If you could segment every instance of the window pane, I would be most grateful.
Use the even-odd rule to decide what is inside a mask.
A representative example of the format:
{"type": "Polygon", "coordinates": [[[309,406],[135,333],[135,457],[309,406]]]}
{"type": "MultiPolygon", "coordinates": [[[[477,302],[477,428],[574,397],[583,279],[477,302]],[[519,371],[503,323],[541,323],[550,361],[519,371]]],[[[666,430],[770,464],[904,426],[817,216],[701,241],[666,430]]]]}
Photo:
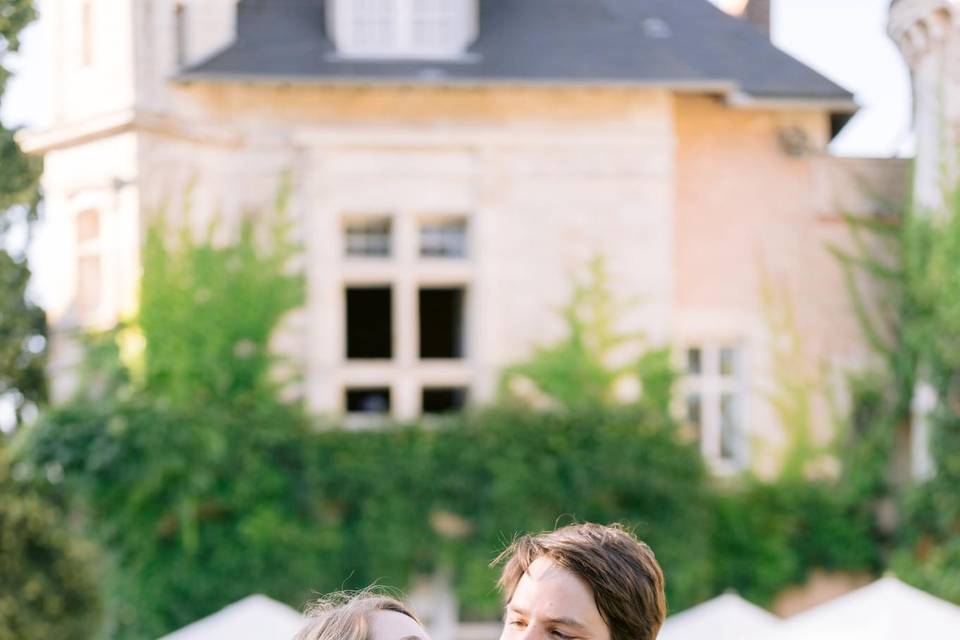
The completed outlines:
{"type": "Polygon", "coordinates": [[[89,241],[96,240],[100,234],[100,225],[99,212],[95,210],[86,210],[77,214],[76,223],[78,243],[83,243],[89,241]]]}
{"type": "Polygon", "coordinates": [[[349,0],[352,12],[352,41],[354,46],[364,50],[385,52],[396,47],[397,0],[349,0]]]}
{"type": "Polygon", "coordinates": [[[346,407],[348,413],[373,414],[386,414],[390,412],[390,389],[384,387],[380,388],[364,388],[348,389],[346,392],[346,407]]]}
{"type": "Polygon", "coordinates": [[[83,66],[91,66],[93,63],[93,48],[94,36],[93,31],[94,27],[93,20],[93,9],[91,0],[85,0],[81,7],[81,20],[80,61],[83,66]]]}
{"type": "Polygon", "coordinates": [[[389,218],[361,221],[352,221],[347,223],[345,231],[345,246],[347,255],[357,257],[389,257],[391,253],[391,222],[389,218]]]}
{"type": "Polygon", "coordinates": [[[687,352],[687,375],[700,375],[702,372],[702,352],[700,348],[690,348],[687,352]]]}
{"type": "Polygon", "coordinates": [[[424,288],[419,291],[419,327],[420,359],[456,359],[464,357],[464,306],[465,290],[461,288],[424,288]]]}
{"type": "Polygon", "coordinates": [[[462,258],[467,256],[467,232],[465,219],[425,223],[420,228],[420,255],[426,257],[441,257],[462,258]]]}
{"type": "Polygon", "coordinates": [[[99,256],[83,256],[78,259],[77,279],[76,302],[78,309],[82,312],[88,312],[96,309],[100,303],[101,285],[101,268],[99,256]]]}
{"type": "Polygon", "coordinates": [[[720,456],[724,459],[733,460],[737,458],[740,441],[740,427],[739,404],[737,397],[732,394],[722,394],[721,399],[721,411],[720,456]]]}
{"type": "Polygon", "coordinates": [[[175,9],[175,19],[176,61],[177,65],[182,67],[187,63],[188,57],[188,30],[189,26],[188,19],[188,8],[183,4],[178,4],[175,9]]]}
{"type": "Polygon", "coordinates": [[[467,392],[465,388],[424,388],[422,394],[422,412],[425,414],[437,414],[457,412],[463,409],[465,405],[467,392]]]}
{"type": "Polygon", "coordinates": [[[734,376],[738,374],[738,353],[736,349],[731,347],[727,347],[720,350],[720,374],[723,376],[734,376]]]}
{"type": "Polygon", "coordinates": [[[346,353],[348,359],[392,359],[392,290],[388,287],[375,287],[363,288],[347,288],[346,295],[346,353]]]}
{"type": "Polygon", "coordinates": [[[686,421],[689,426],[694,428],[696,437],[699,441],[702,433],[702,399],[699,393],[692,393],[687,396],[686,403],[686,421]]]}
{"type": "Polygon", "coordinates": [[[420,49],[434,49],[446,47],[454,40],[458,3],[448,0],[412,0],[413,21],[411,35],[413,46],[420,49]]]}

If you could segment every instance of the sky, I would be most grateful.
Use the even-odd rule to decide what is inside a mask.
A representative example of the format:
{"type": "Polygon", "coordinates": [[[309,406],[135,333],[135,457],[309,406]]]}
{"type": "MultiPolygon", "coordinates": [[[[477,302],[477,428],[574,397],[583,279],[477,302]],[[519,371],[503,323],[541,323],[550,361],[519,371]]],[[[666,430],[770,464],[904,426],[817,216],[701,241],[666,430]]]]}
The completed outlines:
{"type": "Polygon", "coordinates": [[[833,144],[832,151],[840,155],[871,156],[912,155],[912,103],[909,73],[899,52],[885,32],[889,0],[773,0],[773,40],[779,47],[855,94],[861,110],[833,144]]]}
{"type": "MultiPolygon", "coordinates": [[[[862,109],[833,144],[831,150],[838,155],[875,156],[909,155],[912,149],[910,88],[908,72],[896,48],[886,35],[885,28],[889,0],[773,0],[773,40],[779,47],[854,93],[862,109]]],[[[43,15],[24,32],[22,53],[11,65],[19,72],[12,81],[0,109],[0,116],[5,124],[41,127],[50,120],[47,41],[43,15]]],[[[710,0],[719,5],[740,2],[743,0],[710,0]]],[[[701,0],[674,0],[684,2],[701,0]]]]}

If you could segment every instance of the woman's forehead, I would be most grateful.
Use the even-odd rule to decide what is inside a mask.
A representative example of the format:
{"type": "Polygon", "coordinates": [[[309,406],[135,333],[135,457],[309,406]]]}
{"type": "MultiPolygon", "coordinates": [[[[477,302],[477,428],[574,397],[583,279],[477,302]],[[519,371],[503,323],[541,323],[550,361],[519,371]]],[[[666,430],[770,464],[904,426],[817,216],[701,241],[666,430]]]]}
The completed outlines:
{"type": "Polygon", "coordinates": [[[371,640],[431,640],[421,625],[405,614],[388,610],[375,610],[368,614],[371,640]]]}

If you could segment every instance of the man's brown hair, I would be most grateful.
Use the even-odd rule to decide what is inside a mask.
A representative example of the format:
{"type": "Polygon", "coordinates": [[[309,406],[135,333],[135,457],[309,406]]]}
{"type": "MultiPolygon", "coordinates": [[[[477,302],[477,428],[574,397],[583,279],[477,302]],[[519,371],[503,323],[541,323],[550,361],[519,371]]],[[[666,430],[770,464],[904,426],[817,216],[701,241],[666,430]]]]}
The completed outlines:
{"type": "Polygon", "coordinates": [[[543,556],[575,574],[591,588],[597,608],[609,629],[611,640],[655,640],[666,616],[666,601],[664,591],[664,577],[652,549],[619,524],[603,525],[586,523],[570,525],[553,531],[519,537],[499,555],[494,564],[505,563],[498,584],[508,605],[519,582],[534,561],[543,556]]]}

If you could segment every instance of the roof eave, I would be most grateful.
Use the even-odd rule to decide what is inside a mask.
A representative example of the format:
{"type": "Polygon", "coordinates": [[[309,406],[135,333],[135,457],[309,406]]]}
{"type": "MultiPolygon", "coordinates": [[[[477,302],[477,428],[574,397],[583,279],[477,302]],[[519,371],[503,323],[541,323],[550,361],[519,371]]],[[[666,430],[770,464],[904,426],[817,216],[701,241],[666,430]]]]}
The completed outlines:
{"type": "Polygon", "coordinates": [[[598,78],[591,80],[552,78],[501,77],[497,78],[454,78],[443,76],[406,77],[372,76],[329,76],[233,73],[192,71],[171,77],[169,81],[180,85],[203,84],[239,84],[355,87],[373,86],[384,87],[389,86],[441,88],[488,87],[517,87],[524,86],[547,87],[599,87],[622,88],[660,88],[687,93],[706,93],[727,94],[736,90],[736,83],[724,81],[688,80],[652,80],[648,81],[598,78]]]}
{"type": "Polygon", "coordinates": [[[860,107],[851,95],[825,96],[781,95],[756,95],[745,92],[737,83],[729,81],[683,80],[629,80],[600,78],[593,80],[550,78],[464,78],[432,77],[322,76],[268,74],[228,73],[200,71],[192,71],[172,76],[171,81],[182,86],[197,84],[248,84],[265,86],[272,85],[276,86],[385,87],[391,86],[408,87],[447,88],[532,87],[653,88],[669,90],[678,93],[720,95],[731,108],[757,110],[776,110],[791,109],[824,111],[841,114],[855,114],[860,107]]]}
{"type": "Polygon", "coordinates": [[[740,90],[736,90],[726,95],[727,104],[733,108],[751,110],[792,109],[809,110],[818,110],[841,114],[854,114],[861,108],[852,95],[838,96],[766,95],[756,95],[747,93],[740,90]]]}

